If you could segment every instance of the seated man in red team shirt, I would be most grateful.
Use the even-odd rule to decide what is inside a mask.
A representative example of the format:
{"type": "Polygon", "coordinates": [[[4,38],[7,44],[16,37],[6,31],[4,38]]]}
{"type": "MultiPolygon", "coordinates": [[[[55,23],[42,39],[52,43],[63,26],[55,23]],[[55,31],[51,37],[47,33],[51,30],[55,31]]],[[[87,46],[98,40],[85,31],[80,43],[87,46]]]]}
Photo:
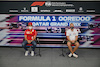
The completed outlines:
{"type": "Polygon", "coordinates": [[[25,30],[25,35],[24,33],[25,37],[25,41],[23,41],[22,45],[25,50],[26,50],[25,55],[26,56],[28,56],[29,51],[28,50],[26,47],[27,44],[32,44],[33,46],[33,48],[31,52],[31,56],[34,56],[34,51],[36,47],[36,42],[35,41],[37,33],[36,30],[34,30],[31,22],[29,22],[28,24],[28,28],[29,29],[25,30]]]}

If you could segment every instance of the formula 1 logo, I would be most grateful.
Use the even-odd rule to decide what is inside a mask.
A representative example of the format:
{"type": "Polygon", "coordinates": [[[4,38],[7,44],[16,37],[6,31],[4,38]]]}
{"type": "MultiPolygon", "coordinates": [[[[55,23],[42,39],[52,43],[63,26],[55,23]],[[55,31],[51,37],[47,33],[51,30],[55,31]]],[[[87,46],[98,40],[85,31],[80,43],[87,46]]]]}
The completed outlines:
{"type": "Polygon", "coordinates": [[[46,3],[43,1],[40,2],[39,0],[38,2],[34,2],[30,5],[33,6],[42,6],[46,3]]]}

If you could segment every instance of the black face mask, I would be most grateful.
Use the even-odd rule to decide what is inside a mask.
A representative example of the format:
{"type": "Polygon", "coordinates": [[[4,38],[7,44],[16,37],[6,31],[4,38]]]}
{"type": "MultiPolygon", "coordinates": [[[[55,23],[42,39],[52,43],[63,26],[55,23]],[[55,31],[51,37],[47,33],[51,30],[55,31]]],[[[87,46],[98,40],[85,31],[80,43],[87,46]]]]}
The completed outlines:
{"type": "Polygon", "coordinates": [[[69,27],[72,29],[74,29],[74,27],[69,27]]]}

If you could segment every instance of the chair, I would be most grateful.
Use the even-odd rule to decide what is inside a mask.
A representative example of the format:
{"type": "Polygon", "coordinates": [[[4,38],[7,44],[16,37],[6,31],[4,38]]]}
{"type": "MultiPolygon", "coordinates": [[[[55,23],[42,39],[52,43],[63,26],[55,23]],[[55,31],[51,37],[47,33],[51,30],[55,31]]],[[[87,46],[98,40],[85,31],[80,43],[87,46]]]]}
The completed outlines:
{"type": "MultiPolygon", "coordinates": [[[[62,45],[62,53],[59,55],[65,57],[63,53],[63,44],[62,45]]],[[[62,43],[64,43],[67,41],[67,37],[65,38],[64,39],[62,43]]],[[[73,43],[71,46],[75,46],[73,43]]],[[[66,30],[65,32],[65,37],[66,35],[66,30]]]]}
{"type": "MultiPolygon", "coordinates": [[[[36,38],[36,41],[39,45],[39,54],[35,55],[37,56],[40,56],[41,58],[40,49],[40,45],[39,38],[36,38]]],[[[32,44],[27,44],[27,47],[30,47],[30,50],[32,48],[32,44]]],[[[25,41],[25,39],[22,40],[25,41]]]]}

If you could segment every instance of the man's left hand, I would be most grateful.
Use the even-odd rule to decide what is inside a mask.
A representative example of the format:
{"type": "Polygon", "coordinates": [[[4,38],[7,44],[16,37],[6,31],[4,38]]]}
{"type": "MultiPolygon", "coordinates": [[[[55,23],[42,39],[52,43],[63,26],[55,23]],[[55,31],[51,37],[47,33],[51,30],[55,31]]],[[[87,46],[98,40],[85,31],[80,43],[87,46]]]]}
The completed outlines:
{"type": "Polygon", "coordinates": [[[72,40],[72,44],[73,43],[76,41],[72,40]]]}

